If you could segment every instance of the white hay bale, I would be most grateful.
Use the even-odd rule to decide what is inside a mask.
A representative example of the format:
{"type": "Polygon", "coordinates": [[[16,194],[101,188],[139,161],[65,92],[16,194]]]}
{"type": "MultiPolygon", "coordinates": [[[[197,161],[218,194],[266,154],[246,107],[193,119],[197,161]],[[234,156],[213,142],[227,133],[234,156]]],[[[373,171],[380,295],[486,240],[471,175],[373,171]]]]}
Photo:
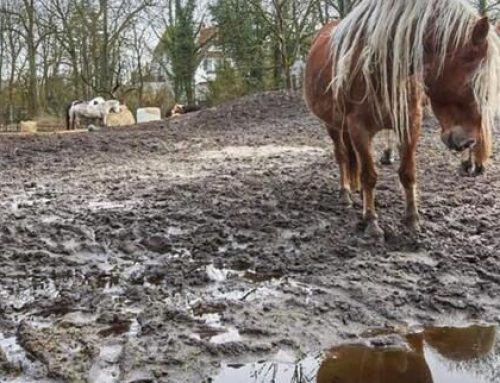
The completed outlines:
{"type": "Polygon", "coordinates": [[[35,121],[21,121],[19,124],[19,130],[22,132],[26,132],[33,133],[37,132],[37,122],[35,121]]]}
{"type": "Polygon", "coordinates": [[[148,108],[139,108],[137,111],[137,122],[140,123],[152,121],[158,121],[162,119],[161,116],[161,109],[156,107],[150,107],[148,108]]]}

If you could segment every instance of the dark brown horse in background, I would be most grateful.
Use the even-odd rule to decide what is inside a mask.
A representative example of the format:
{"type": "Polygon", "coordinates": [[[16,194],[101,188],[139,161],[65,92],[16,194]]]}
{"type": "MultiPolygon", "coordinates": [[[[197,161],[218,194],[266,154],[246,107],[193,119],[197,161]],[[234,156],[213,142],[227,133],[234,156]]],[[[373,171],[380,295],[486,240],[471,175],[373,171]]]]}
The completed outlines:
{"type": "Polygon", "coordinates": [[[324,122],[334,143],[335,154],[340,170],[341,197],[347,204],[351,204],[351,192],[362,189],[363,205],[363,222],[367,234],[378,236],[383,234],[378,224],[375,206],[375,191],[377,172],[371,150],[372,140],[376,133],[385,129],[393,130],[398,137],[401,163],[398,175],[405,192],[406,210],[404,221],[411,229],[418,230],[419,222],[416,192],[416,149],[422,122],[422,100],[426,94],[442,129],[441,138],[449,149],[458,151],[473,150],[475,162],[482,165],[489,155],[492,114],[497,112],[500,90],[499,55],[500,41],[485,18],[481,18],[461,0],[425,0],[411,1],[389,0],[362,0],[349,16],[341,22],[333,22],[323,27],[313,43],[307,62],[305,78],[305,99],[312,112],[324,122]]]}

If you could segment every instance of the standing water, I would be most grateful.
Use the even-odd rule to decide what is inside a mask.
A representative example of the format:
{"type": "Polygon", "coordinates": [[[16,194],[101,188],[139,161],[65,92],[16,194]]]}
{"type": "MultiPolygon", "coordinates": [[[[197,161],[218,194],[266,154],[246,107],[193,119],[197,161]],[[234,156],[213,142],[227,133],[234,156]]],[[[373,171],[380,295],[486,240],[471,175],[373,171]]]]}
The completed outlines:
{"type": "Polygon", "coordinates": [[[472,326],[463,328],[447,327],[428,328],[421,332],[402,334],[403,344],[396,346],[375,346],[363,339],[356,343],[346,344],[333,347],[322,355],[312,356],[296,361],[287,353],[281,352],[269,360],[237,365],[224,365],[218,375],[213,378],[213,383],[339,383],[491,383],[500,382],[500,358],[495,349],[496,343],[496,326],[472,326]]]}

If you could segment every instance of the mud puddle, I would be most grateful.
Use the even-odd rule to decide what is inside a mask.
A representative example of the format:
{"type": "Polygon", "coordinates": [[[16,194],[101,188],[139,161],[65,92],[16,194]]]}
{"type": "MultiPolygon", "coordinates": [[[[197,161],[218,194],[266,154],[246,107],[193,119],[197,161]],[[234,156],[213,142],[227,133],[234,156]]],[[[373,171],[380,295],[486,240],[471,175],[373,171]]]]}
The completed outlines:
{"type": "Polygon", "coordinates": [[[256,383],[284,383],[307,382],[314,382],[322,358],[321,354],[301,358],[296,356],[291,351],[281,350],[268,360],[263,360],[245,364],[225,364],[218,375],[212,381],[212,383],[244,383],[249,382],[256,383]]]}
{"type": "Polygon", "coordinates": [[[223,364],[221,370],[210,382],[217,383],[305,383],[309,382],[326,383],[447,383],[490,383],[497,382],[500,376],[500,354],[497,342],[496,326],[475,325],[468,327],[431,327],[426,329],[407,332],[390,329],[369,331],[361,335],[356,341],[333,347],[327,351],[313,355],[298,357],[289,351],[282,350],[267,360],[241,364],[223,364]]]}

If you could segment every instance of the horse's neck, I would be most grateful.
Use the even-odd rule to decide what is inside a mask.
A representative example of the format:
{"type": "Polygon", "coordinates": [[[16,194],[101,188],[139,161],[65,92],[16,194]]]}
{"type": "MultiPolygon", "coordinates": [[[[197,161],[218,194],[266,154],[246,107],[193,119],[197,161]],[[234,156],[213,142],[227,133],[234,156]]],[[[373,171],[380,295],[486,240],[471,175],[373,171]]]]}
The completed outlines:
{"type": "Polygon", "coordinates": [[[109,114],[111,110],[117,106],[117,102],[112,102],[104,104],[104,110],[106,114],[109,114]]]}

